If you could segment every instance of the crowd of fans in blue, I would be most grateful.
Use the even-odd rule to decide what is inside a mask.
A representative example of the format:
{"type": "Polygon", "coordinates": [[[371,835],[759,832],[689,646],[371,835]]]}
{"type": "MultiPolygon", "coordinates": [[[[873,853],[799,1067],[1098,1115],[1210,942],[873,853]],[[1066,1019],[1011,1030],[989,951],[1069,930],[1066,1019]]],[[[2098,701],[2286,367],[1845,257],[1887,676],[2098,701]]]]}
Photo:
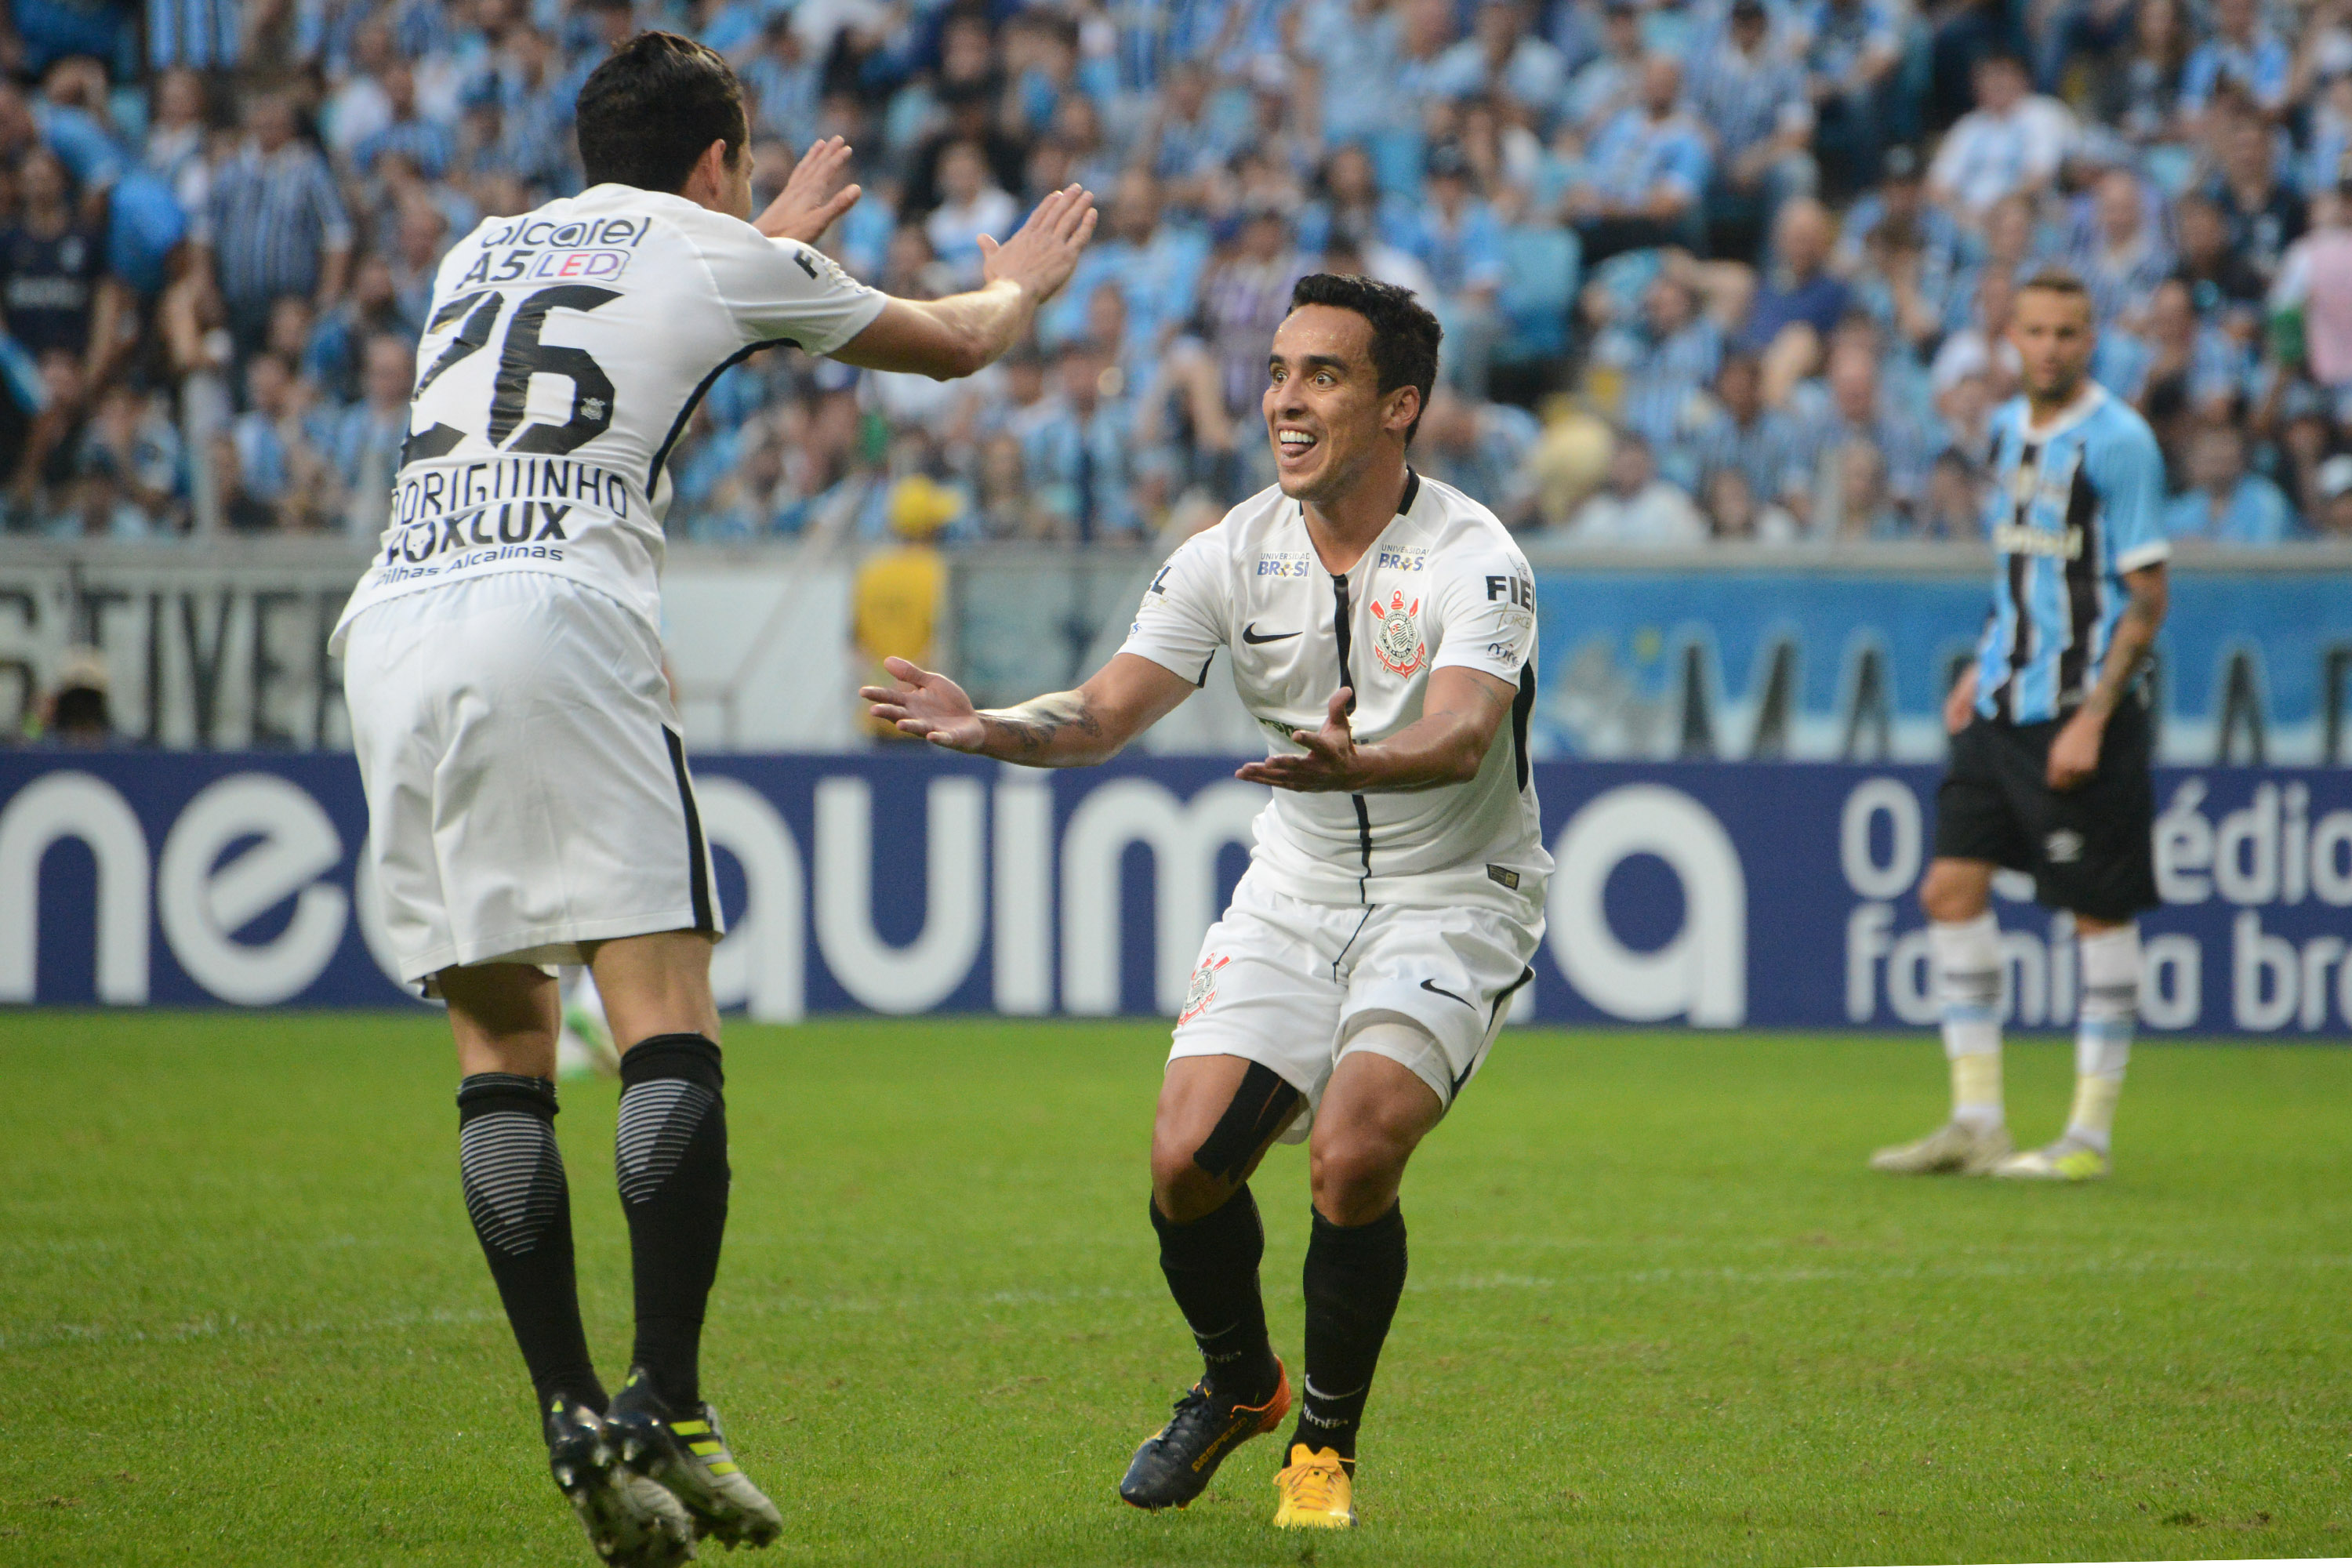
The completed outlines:
{"type": "Polygon", "coordinates": [[[1302,272],[1363,271],[1415,288],[1446,327],[1442,381],[1414,447],[1416,465],[1487,501],[1516,528],[1623,544],[1977,537],[1981,526],[1987,416],[2015,385],[2003,327],[2017,283],[2053,264],[2085,279],[2098,315],[2097,379],[2155,425],[2170,467],[2175,536],[2255,546],[2352,528],[2352,0],[17,0],[0,56],[0,466],[7,530],[58,537],[167,538],[203,530],[373,536],[404,431],[415,343],[437,258],[475,224],[579,188],[570,105],[603,50],[647,26],[693,34],[732,59],[745,85],[761,200],[818,136],[848,136],[866,196],[824,243],[853,273],[902,296],[938,295],[977,279],[980,234],[1007,234],[1042,192],[1082,180],[1106,208],[1097,242],[1028,344],[968,383],[858,373],[777,349],[719,377],[674,458],[673,538],[879,537],[910,478],[952,498],[946,541],[1122,541],[1217,510],[1271,479],[1257,413],[1265,346],[1302,272]]]}

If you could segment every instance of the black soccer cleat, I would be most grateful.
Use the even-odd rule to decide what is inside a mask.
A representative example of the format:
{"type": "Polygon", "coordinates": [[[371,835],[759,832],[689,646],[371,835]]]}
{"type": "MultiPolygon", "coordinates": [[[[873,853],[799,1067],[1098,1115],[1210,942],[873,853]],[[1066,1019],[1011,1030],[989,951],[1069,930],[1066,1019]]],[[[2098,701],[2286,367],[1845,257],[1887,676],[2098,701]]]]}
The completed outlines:
{"type": "Polygon", "coordinates": [[[1118,1489],[1121,1500],[1145,1510],[1185,1506],[1203,1492],[1223,1459],[1249,1438],[1275,1430],[1286,1417],[1292,1402],[1286,1372],[1277,1359],[1276,1389],[1264,1403],[1251,1406],[1218,1398],[1198,1383],[1175,1403],[1171,1421],[1139,1447],[1118,1489]]]}
{"type": "Polygon", "coordinates": [[[616,1568],[674,1568],[695,1558],[693,1526],[688,1513],[666,1489],[622,1466],[611,1443],[609,1429],[591,1409],[556,1398],[542,1421],[551,1475],[576,1513],[598,1558],[616,1568]]]}
{"type": "Polygon", "coordinates": [[[713,1536],[728,1547],[769,1545],[782,1534],[782,1518],[775,1505],[744,1475],[729,1450],[714,1408],[704,1403],[688,1415],[675,1415],[664,1405],[645,1369],[636,1367],[612,1403],[605,1425],[621,1464],[675,1496],[691,1520],[695,1536],[713,1536]]]}

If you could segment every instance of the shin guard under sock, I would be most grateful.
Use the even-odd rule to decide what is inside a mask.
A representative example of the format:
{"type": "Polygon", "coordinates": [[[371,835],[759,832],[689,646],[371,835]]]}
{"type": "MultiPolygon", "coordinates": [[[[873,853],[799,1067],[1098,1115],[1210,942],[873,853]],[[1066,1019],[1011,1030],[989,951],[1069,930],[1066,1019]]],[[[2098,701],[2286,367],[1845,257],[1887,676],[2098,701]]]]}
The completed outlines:
{"type": "Polygon", "coordinates": [[[496,1073],[467,1076],[458,1090],[461,1178],[467,1207],[534,1386],[540,1410],[562,1398],[603,1413],[607,1403],[585,1344],[577,1299],[566,1174],[551,1125],[557,1110],[555,1085],[546,1079],[496,1073]]]}
{"type": "Polygon", "coordinates": [[[1270,1347],[1259,1281],[1265,1238],[1262,1222],[1249,1186],[1244,1183],[1223,1205],[1189,1225],[1178,1225],[1162,1215],[1155,1200],[1149,1207],[1160,1247],[1160,1267],[1175,1300],[1192,1330],[1204,1360],[1203,1380],[1218,1396],[1254,1405],[1272,1394],[1277,1381],[1276,1363],[1270,1347]]]}
{"type": "Polygon", "coordinates": [[[1335,1226],[1316,1211],[1303,1273],[1306,1306],[1304,1366],[1299,1421],[1289,1442],[1316,1450],[1333,1447],[1346,1460],[1355,1458],[1358,1430],[1381,1349],[1399,1301],[1407,1272],[1406,1228],[1399,1204],[1378,1219],[1360,1226],[1335,1226]]]}
{"type": "Polygon", "coordinates": [[[698,1034],[649,1037],[625,1055],[615,1143],[616,1179],[631,1237],[635,1313],[635,1365],[649,1373],[660,1400],[675,1412],[690,1412],[699,1405],[698,1347],[705,1310],[723,1241],[730,1183],[719,1047],[698,1034]]]}

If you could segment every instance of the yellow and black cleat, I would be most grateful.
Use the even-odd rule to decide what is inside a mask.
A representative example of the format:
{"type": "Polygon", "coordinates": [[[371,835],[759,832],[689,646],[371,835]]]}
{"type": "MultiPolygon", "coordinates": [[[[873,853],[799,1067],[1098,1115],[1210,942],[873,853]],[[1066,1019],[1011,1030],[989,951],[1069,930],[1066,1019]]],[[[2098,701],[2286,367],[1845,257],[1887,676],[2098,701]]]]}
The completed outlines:
{"type": "Polygon", "coordinates": [[[727,1445],[714,1408],[705,1403],[689,1415],[673,1415],[663,1406],[642,1369],[635,1369],[614,1402],[605,1421],[622,1464],[672,1493],[692,1519],[695,1536],[713,1536],[729,1547],[769,1545],[782,1534],[782,1518],[775,1505],[744,1475],[727,1445]]]}

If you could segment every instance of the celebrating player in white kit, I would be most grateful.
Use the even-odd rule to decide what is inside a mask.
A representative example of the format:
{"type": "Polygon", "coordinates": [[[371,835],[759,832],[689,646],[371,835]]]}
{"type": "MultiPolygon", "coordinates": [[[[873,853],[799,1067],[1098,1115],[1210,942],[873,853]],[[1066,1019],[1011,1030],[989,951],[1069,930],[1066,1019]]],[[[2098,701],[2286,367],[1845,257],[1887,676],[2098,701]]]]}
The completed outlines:
{"type": "Polygon", "coordinates": [[[1407,290],[1363,279],[1315,274],[1301,280],[1274,340],[1263,406],[1278,481],[1179,548],[1150,584],[1126,646],[1079,689],[982,713],[951,680],[894,658],[897,689],[866,688],[876,715],[948,748],[1043,767],[1105,761],[1202,684],[1216,651],[1228,649],[1240,698],[1269,734],[1269,755],[1237,776],[1276,786],[1234,903],[1208,933],[1176,1032],[1153,1134],[1151,1214],[1167,1281],[1204,1356],[1203,1376],[1133,1459],[1119,1495],[1147,1510],[1189,1503],[1235,1446],[1282,1423],[1292,1401],[1286,1372],[1270,1347],[1257,1276],[1265,1236],[1247,1178],[1277,1137],[1311,1137],[1312,1237],[1305,1262],[1306,1328],[1301,1411],[1278,1481],[1277,1525],[1350,1527],[1358,1426],[1407,1268],[1399,1188],[1407,1159],[1480,1067],[1541,938],[1547,872],[1525,741],[1537,664],[1533,576],[1503,525],[1469,496],[1413,474],[1406,452],[1435,376],[1440,327],[1407,290]]]}
{"type": "Polygon", "coordinates": [[[667,457],[699,398],[721,371],[761,348],[786,342],[856,365],[950,377],[979,370],[1022,337],[1036,307],[1066,281],[1094,224],[1090,195],[1076,187],[1050,195],[1002,248],[984,239],[984,287],[935,302],[893,300],[852,280],[811,245],[858,198],[838,139],[812,148],[776,202],[752,224],[746,120],[736,79],[718,54],[683,37],[651,32],[617,47],[581,89],[576,131],[590,189],[520,217],[488,219],[447,253],[436,282],[391,523],[336,632],[371,821],[370,863],[402,973],[447,1001],[464,1079],[457,1094],[464,1197],[534,1384],[553,1474],[607,1562],[666,1565],[692,1557],[694,1536],[761,1545],[781,1532],[779,1512],[740,1473],[698,1388],[698,1339],[723,1236],[729,1182],[720,1058],[708,964],[721,921],[657,634],[667,457]],[[577,1305],[565,1173],[552,1131],[559,1002],[551,964],[585,962],[593,970],[622,1059],[615,1171],[632,1241],[636,1327],[630,1376],[609,1402],[589,1359],[577,1305]]]}

